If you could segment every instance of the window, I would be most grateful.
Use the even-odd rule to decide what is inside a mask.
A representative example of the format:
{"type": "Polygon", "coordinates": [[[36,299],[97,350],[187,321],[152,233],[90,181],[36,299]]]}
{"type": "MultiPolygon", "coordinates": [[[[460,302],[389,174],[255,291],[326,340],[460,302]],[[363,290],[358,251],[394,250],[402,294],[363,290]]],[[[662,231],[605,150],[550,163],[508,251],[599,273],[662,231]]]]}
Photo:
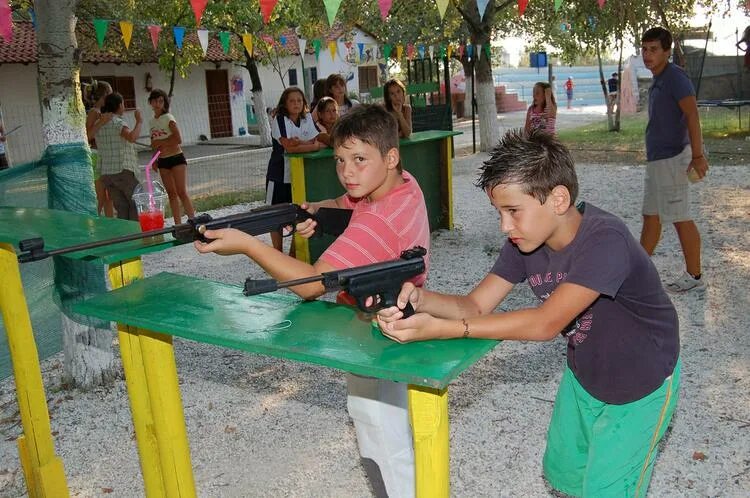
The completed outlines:
{"type": "Polygon", "coordinates": [[[109,76],[81,76],[80,81],[82,86],[90,83],[92,79],[100,81],[107,81],[112,87],[113,91],[119,93],[123,96],[125,108],[127,110],[134,110],[136,107],[136,103],[134,77],[130,76],[121,77],[109,76]]]}
{"type": "Polygon", "coordinates": [[[297,76],[297,72],[296,68],[290,68],[288,71],[288,77],[289,85],[292,86],[297,86],[298,84],[297,76]]]}
{"type": "Polygon", "coordinates": [[[314,83],[318,80],[317,67],[312,67],[310,68],[309,69],[309,80],[313,83],[314,83]]]}
{"type": "Polygon", "coordinates": [[[378,70],[377,66],[361,66],[358,68],[359,84],[359,93],[369,93],[370,89],[380,86],[378,79],[378,70]]]}

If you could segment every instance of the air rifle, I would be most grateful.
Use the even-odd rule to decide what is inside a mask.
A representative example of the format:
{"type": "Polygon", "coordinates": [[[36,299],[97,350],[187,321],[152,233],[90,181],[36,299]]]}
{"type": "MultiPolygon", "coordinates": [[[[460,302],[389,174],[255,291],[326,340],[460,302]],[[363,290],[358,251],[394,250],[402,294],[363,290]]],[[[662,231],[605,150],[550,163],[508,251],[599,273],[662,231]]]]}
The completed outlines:
{"type": "Polygon", "coordinates": [[[17,260],[22,263],[40,260],[52,256],[81,251],[128,241],[142,239],[169,233],[177,240],[183,243],[199,240],[209,242],[204,235],[205,231],[226,228],[234,228],[252,235],[258,235],[284,229],[287,225],[292,227],[290,234],[294,231],[295,224],[310,218],[317,220],[316,235],[325,233],[336,236],[342,234],[349,222],[352,211],[347,209],[327,208],[319,208],[314,216],[297,205],[288,203],[261,207],[245,212],[213,219],[209,214],[199,215],[185,223],[165,228],[131,234],[104,240],[80,244],[48,251],[44,250],[44,241],[42,237],[27,239],[19,242],[20,253],[17,260]]]}
{"type": "MultiPolygon", "coordinates": [[[[403,251],[398,259],[335,271],[325,272],[320,275],[281,282],[272,279],[256,280],[248,278],[245,283],[243,293],[248,296],[270,292],[279,289],[318,281],[322,282],[326,290],[343,290],[356,299],[358,307],[364,312],[374,312],[380,309],[396,305],[398,295],[404,282],[425,272],[424,256],[427,254],[425,248],[417,246],[411,249],[403,251]]],[[[403,310],[404,318],[414,314],[414,310],[409,302],[403,310]]]]}

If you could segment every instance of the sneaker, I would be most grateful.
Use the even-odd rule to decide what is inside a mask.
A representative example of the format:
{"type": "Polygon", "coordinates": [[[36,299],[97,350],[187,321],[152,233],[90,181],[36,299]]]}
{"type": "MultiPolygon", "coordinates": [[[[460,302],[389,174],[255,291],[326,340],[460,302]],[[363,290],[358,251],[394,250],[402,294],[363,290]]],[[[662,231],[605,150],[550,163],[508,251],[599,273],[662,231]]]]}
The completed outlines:
{"type": "Polygon", "coordinates": [[[673,280],[672,282],[665,285],[665,289],[670,292],[678,294],[694,290],[704,290],[707,286],[704,276],[700,279],[696,279],[685,270],[683,274],[673,280]]]}

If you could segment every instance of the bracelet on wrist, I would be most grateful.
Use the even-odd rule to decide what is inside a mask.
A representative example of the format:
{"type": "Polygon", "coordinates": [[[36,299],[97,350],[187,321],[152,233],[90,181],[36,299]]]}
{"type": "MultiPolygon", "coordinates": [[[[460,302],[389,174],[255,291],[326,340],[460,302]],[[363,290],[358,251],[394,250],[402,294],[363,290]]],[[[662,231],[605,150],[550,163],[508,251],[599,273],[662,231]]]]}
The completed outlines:
{"type": "Polygon", "coordinates": [[[464,330],[462,336],[462,338],[465,338],[469,337],[469,332],[470,334],[469,327],[469,326],[465,318],[462,318],[461,320],[464,326],[464,330]]]}
{"type": "Polygon", "coordinates": [[[700,158],[704,158],[704,155],[699,155],[701,156],[696,156],[692,157],[693,160],[700,159],[700,158]]]}

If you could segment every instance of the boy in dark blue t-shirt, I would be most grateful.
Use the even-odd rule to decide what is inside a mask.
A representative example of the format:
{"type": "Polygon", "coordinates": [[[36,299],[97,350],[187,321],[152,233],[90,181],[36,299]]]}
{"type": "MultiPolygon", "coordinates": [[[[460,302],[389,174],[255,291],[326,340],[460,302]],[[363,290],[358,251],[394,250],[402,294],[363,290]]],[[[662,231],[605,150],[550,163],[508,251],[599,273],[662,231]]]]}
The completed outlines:
{"type": "Polygon", "coordinates": [[[477,185],[485,191],[501,218],[501,229],[509,237],[490,273],[466,296],[440,294],[405,283],[398,298],[398,306],[379,311],[378,324],[385,335],[399,342],[467,337],[546,341],[562,335],[568,339],[567,367],[560,384],[548,433],[543,472],[553,488],[574,496],[645,496],[659,443],[669,423],[677,400],[680,373],[678,318],[649,257],[620,219],[592,205],[575,206],[578,184],[573,162],[567,148],[551,135],[534,132],[508,131],[483,165],[477,185]],[[541,306],[502,313],[493,313],[515,284],[526,280],[541,302],[541,306]],[[418,313],[408,319],[400,319],[408,301],[418,313]]]}

